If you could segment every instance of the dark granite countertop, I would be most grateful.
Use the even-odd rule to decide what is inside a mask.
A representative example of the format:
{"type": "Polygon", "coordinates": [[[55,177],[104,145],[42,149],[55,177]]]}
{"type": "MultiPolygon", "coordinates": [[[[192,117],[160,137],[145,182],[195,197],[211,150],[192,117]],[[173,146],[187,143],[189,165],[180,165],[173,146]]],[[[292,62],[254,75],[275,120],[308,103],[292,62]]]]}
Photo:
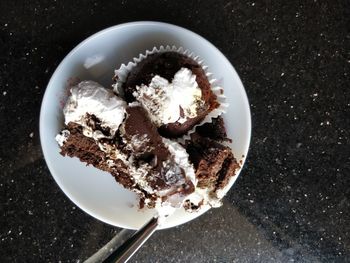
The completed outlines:
{"type": "Polygon", "coordinates": [[[0,1],[0,123],[1,131],[0,178],[1,216],[0,247],[0,262],[82,262],[106,243],[121,230],[98,221],[81,211],[66,197],[53,180],[43,158],[40,145],[38,126],[40,105],[49,78],[65,55],[82,40],[101,29],[127,21],[146,20],[164,21],[185,27],[204,36],[225,54],[237,70],[245,86],[251,105],[253,129],[251,146],[247,162],[238,180],[225,199],[223,207],[210,211],[196,220],[181,226],[157,232],[134,257],[130,262],[350,262],[350,90],[350,51],[350,5],[348,1],[269,1],[68,1],[0,1]]]}

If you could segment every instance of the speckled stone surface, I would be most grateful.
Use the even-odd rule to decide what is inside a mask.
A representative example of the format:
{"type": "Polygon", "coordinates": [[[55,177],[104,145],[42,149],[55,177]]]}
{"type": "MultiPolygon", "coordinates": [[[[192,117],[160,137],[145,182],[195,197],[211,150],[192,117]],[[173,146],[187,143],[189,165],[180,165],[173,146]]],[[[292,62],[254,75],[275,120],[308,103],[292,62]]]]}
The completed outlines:
{"type": "Polygon", "coordinates": [[[194,221],[172,229],[157,232],[132,259],[131,262],[350,262],[350,90],[350,43],[350,5],[348,1],[240,1],[85,1],[53,1],[35,0],[30,2],[18,1],[0,1],[0,125],[1,129],[0,172],[0,262],[83,262],[121,230],[101,223],[80,210],[63,194],[50,175],[41,152],[38,129],[40,103],[50,76],[66,54],[86,37],[104,28],[127,21],[154,20],[169,22],[186,27],[204,36],[225,54],[237,70],[246,88],[251,105],[253,128],[251,147],[246,165],[240,177],[225,199],[223,207],[211,211],[194,221]]]}

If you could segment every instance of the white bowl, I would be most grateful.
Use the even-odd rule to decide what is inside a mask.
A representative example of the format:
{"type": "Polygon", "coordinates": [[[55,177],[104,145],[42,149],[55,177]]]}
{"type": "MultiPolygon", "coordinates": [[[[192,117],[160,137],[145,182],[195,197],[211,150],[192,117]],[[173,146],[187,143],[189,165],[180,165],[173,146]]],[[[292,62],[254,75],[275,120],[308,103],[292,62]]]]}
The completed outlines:
{"type": "MultiPolygon", "coordinates": [[[[200,36],[186,29],[170,24],[155,22],[134,22],[114,26],[97,33],[82,42],[67,55],[55,71],[48,85],[43,99],[40,116],[40,138],[45,159],[53,177],[65,194],[78,206],[87,213],[104,222],[123,228],[136,229],[143,225],[155,212],[151,210],[139,210],[137,206],[138,201],[136,195],[120,186],[111,175],[80,162],[77,158],[64,157],[59,154],[60,150],[55,140],[55,136],[61,129],[63,125],[62,103],[67,93],[68,81],[73,77],[82,80],[94,80],[108,87],[112,84],[111,79],[115,70],[123,63],[127,63],[134,57],[155,46],[166,45],[181,46],[192,51],[203,59],[211,72],[218,78],[230,105],[227,112],[224,116],[229,137],[233,139],[232,149],[237,159],[241,159],[243,164],[248,151],[251,132],[251,124],[249,104],[245,91],[240,79],[231,64],[221,52],[209,42],[200,36]]],[[[170,216],[162,228],[169,228],[189,221],[199,216],[209,209],[203,209],[196,213],[188,213],[183,210],[179,210],[170,216]]],[[[239,173],[234,178],[231,182],[231,187],[237,177],[239,173]]]]}

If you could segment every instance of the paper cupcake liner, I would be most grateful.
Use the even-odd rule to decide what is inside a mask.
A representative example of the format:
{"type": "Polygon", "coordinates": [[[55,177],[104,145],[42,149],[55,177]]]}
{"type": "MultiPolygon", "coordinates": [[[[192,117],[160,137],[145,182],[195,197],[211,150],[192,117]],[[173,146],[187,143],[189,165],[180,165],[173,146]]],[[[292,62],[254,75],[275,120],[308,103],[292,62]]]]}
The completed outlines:
{"type": "Polygon", "coordinates": [[[155,47],[151,50],[146,50],[145,54],[140,54],[127,64],[122,64],[118,70],[115,70],[115,76],[116,82],[113,86],[114,92],[122,96],[124,95],[123,93],[122,86],[125,82],[129,73],[136,67],[138,63],[145,59],[150,55],[157,53],[172,52],[176,52],[191,58],[195,61],[201,66],[204,71],[211,86],[211,90],[216,96],[219,103],[218,108],[214,109],[206,115],[206,116],[201,122],[197,124],[183,136],[177,139],[178,142],[184,142],[189,139],[191,134],[195,132],[196,127],[208,123],[212,122],[212,119],[219,116],[227,111],[228,105],[226,102],[226,98],[223,93],[223,88],[218,85],[218,81],[214,78],[212,73],[208,70],[209,66],[205,65],[204,61],[197,56],[192,52],[182,47],[171,46],[167,45],[168,46],[160,46],[159,48],[155,47]]]}

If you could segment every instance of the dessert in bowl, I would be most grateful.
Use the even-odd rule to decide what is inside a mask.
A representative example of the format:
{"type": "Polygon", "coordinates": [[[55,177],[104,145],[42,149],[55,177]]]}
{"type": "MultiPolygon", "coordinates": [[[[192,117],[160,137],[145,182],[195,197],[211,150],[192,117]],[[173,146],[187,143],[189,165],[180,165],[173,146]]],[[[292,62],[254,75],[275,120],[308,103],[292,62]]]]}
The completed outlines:
{"type": "Polygon", "coordinates": [[[43,101],[40,123],[41,138],[44,154],[52,175],[65,193],[83,210],[105,222],[125,228],[138,228],[159,210],[177,208],[161,227],[166,228],[186,222],[200,215],[213,206],[218,206],[221,199],[231,186],[238,175],[248,150],[250,135],[250,116],[248,102],[242,85],[236,73],[225,57],[211,44],[199,36],[185,29],[167,24],[151,22],[139,22],[121,25],[99,32],[83,42],[68,55],[56,70],[49,84],[43,101]],[[158,55],[157,61],[147,62],[147,58],[136,64],[147,63],[153,71],[155,65],[159,64],[154,72],[135,67],[129,73],[131,77],[121,84],[122,92],[111,88],[114,69],[154,46],[159,47],[163,44],[173,44],[188,48],[201,58],[219,81],[228,102],[226,113],[209,115],[222,104],[215,94],[204,88],[209,82],[204,85],[195,73],[202,68],[192,61],[180,64],[187,57],[161,52],[162,56],[171,56],[169,61],[158,55]],[[186,87],[191,87],[193,96],[180,97],[173,94],[183,94],[186,87]],[[67,79],[77,77],[83,81],[68,86],[67,79]],[[166,65],[166,74],[162,73],[161,64],[166,65]],[[143,81],[137,82],[138,77],[148,75],[143,81]],[[169,62],[175,60],[176,67],[172,68],[169,62]],[[166,100],[171,106],[159,105],[166,100]],[[162,96],[153,96],[151,100],[146,100],[155,93],[162,96]],[[87,167],[77,159],[92,165],[87,167]],[[173,110],[168,114],[163,114],[169,108],[173,110]],[[64,157],[60,153],[77,158],[64,157]]]}

